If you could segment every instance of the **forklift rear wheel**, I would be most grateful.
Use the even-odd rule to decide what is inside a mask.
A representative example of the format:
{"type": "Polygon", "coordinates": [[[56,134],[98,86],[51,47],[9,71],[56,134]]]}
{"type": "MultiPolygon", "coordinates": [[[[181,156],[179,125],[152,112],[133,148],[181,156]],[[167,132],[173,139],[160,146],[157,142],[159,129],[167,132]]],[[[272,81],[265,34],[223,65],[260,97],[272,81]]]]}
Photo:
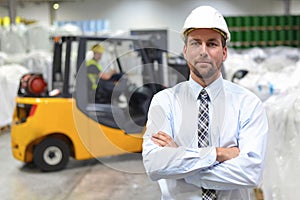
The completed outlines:
{"type": "Polygon", "coordinates": [[[53,171],[57,171],[62,169],[65,168],[69,160],[70,153],[69,146],[63,141],[59,139],[55,138],[47,138],[40,143],[34,148],[33,159],[36,166],[41,170],[47,172],[53,171]]]}

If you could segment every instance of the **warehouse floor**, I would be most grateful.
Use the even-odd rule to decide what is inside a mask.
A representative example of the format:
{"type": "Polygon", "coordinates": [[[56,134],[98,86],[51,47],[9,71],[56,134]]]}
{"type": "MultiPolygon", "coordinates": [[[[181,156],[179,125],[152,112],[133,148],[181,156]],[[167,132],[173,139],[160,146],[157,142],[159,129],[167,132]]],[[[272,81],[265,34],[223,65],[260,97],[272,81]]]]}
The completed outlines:
{"type": "Polygon", "coordinates": [[[141,154],[134,154],[104,158],[101,163],[97,159],[82,161],[71,160],[66,169],[58,172],[43,173],[29,164],[24,164],[14,159],[11,153],[10,140],[10,133],[7,131],[0,134],[0,158],[1,162],[0,167],[0,192],[1,200],[41,200],[39,199],[48,200],[108,200],[106,199],[115,200],[131,200],[140,199],[147,200],[160,199],[160,191],[156,182],[150,181],[142,169],[141,154]]]}

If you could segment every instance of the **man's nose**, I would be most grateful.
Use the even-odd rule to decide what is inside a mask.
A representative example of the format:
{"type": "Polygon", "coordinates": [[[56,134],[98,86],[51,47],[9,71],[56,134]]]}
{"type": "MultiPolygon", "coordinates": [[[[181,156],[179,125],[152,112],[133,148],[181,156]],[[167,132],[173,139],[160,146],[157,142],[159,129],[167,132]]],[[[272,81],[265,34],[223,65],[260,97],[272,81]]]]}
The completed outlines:
{"type": "Polygon", "coordinates": [[[199,54],[202,56],[207,56],[207,47],[205,43],[201,43],[199,47],[199,54]]]}

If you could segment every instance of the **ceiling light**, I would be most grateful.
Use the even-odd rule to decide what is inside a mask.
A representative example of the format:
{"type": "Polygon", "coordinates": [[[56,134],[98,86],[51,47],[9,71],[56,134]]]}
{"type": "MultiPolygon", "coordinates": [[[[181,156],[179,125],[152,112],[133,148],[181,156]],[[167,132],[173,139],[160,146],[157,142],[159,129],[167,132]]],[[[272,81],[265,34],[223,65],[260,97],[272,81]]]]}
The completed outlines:
{"type": "Polygon", "coordinates": [[[59,4],[58,3],[54,3],[53,5],[53,9],[55,9],[55,10],[59,9],[59,4]]]}

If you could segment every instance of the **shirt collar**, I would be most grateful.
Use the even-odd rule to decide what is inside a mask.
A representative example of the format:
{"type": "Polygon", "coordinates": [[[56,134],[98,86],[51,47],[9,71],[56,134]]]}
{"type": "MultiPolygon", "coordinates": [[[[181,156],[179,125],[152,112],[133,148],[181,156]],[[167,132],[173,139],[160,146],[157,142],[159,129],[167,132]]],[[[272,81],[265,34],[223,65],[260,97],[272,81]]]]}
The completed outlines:
{"type": "MultiPolygon", "coordinates": [[[[210,101],[214,101],[214,100],[218,95],[223,88],[223,81],[222,74],[221,76],[205,88],[209,96],[210,100],[210,101]]],[[[200,91],[204,88],[200,85],[190,77],[189,79],[189,83],[191,90],[192,88],[193,95],[196,101],[198,97],[200,92],[200,91]]]]}

